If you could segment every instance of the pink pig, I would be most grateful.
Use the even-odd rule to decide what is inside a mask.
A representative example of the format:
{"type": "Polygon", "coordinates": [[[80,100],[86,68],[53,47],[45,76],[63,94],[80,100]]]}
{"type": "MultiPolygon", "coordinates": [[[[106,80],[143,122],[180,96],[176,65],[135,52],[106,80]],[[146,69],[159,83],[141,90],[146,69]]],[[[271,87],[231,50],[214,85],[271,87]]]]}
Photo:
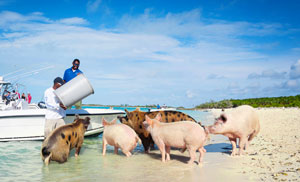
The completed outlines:
{"type": "Polygon", "coordinates": [[[200,153],[198,164],[202,164],[203,156],[206,151],[203,146],[207,138],[208,132],[205,131],[203,127],[198,124],[194,122],[189,121],[185,121],[169,123],[164,123],[160,122],[161,120],[161,116],[159,113],[154,119],[150,119],[146,114],[146,121],[142,122],[147,130],[151,135],[155,143],[161,151],[162,161],[163,162],[170,160],[170,147],[182,148],[183,150],[188,149],[190,155],[190,159],[189,164],[194,163],[196,156],[196,151],[197,149],[200,153]]]}
{"type": "Polygon", "coordinates": [[[138,142],[141,146],[141,141],[133,129],[128,126],[124,124],[116,124],[117,119],[112,120],[114,121],[108,122],[107,122],[103,117],[102,122],[104,126],[103,139],[103,157],[106,153],[106,145],[108,144],[114,146],[114,153],[118,155],[118,148],[121,148],[122,152],[128,157],[132,155],[131,152],[137,145],[138,142]]]}
{"type": "Polygon", "coordinates": [[[240,155],[244,153],[244,147],[246,151],[247,150],[249,146],[250,141],[257,135],[260,130],[259,118],[255,111],[253,107],[247,105],[243,105],[236,108],[229,112],[221,114],[214,124],[208,127],[209,132],[213,134],[221,134],[228,137],[232,145],[232,151],[231,155],[233,156],[236,155],[236,149],[237,139],[239,139],[239,149],[240,147],[239,153],[240,155]]]}

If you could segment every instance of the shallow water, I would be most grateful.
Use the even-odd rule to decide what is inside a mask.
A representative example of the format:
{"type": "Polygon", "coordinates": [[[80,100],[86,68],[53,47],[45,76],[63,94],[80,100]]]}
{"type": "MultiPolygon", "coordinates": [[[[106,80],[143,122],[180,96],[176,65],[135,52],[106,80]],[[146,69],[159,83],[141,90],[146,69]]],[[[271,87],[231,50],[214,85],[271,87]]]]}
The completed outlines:
{"type": "MultiPolygon", "coordinates": [[[[157,181],[198,181],[209,176],[213,176],[212,171],[216,172],[216,167],[229,161],[228,155],[222,156],[229,149],[224,150],[224,147],[230,147],[229,142],[225,142],[224,137],[213,137],[212,140],[220,143],[217,144],[210,144],[205,146],[207,153],[204,157],[203,168],[195,164],[191,165],[186,164],[189,159],[188,152],[182,154],[176,150],[171,150],[171,161],[162,164],[159,150],[152,150],[150,154],[144,154],[143,146],[138,146],[134,151],[133,156],[129,158],[125,157],[119,150],[119,155],[115,155],[111,146],[107,146],[107,154],[103,157],[101,153],[102,145],[102,141],[101,136],[93,138],[86,138],[79,157],[74,157],[74,149],[71,153],[67,163],[60,164],[52,161],[49,166],[45,166],[42,161],[40,155],[41,141],[0,142],[0,181],[73,181],[157,181]],[[222,157],[215,156],[216,153],[222,157]]],[[[211,123],[211,117],[206,113],[198,111],[183,111],[204,124],[211,123]]],[[[221,170],[217,172],[221,177],[225,170],[221,170]]]]}

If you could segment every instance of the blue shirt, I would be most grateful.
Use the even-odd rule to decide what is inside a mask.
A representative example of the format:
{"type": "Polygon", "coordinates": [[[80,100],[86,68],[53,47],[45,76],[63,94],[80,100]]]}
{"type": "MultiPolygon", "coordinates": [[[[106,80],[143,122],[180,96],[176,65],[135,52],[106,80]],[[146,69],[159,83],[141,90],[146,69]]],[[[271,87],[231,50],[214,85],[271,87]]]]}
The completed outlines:
{"type": "Polygon", "coordinates": [[[71,68],[65,70],[64,76],[63,79],[64,80],[67,82],[71,80],[77,76],[79,72],[80,73],[83,73],[78,69],[74,71],[72,70],[72,66],[71,68]]]}

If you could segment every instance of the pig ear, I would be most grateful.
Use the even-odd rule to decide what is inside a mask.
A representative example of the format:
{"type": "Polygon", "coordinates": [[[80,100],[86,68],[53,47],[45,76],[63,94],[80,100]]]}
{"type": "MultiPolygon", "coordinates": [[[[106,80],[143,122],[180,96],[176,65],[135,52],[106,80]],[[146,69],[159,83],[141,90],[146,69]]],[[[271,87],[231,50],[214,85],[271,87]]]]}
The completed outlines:
{"type": "Polygon", "coordinates": [[[224,122],[222,123],[226,123],[227,119],[227,118],[223,113],[220,117],[220,119],[224,122]]]}
{"type": "Polygon", "coordinates": [[[129,114],[129,112],[126,108],[125,111],[128,116],[129,114]]]}
{"type": "Polygon", "coordinates": [[[85,117],[85,121],[89,121],[88,122],[90,121],[90,117],[85,117]]]}
{"type": "Polygon", "coordinates": [[[133,128],[134,124],[133,124],[132,120],[129,119],[128,122],[129,126],[133,128]]]}
{"type": "Polygon", "coordinates": [[[117,116],[117,117],[122,124],[122,118],[124,117],[120,116],[117,116]]]}
{"type": "Polygon", "coordinates": [[[75,116],[75,119],[79,119],[79,115],[77,113],[75,116]]]}
{"type": "Polygon", "coordinates": [[[85,117],[85,121],[84,119],[85,122],[83,122],[87,125],[91,124],[90,123],[90,117],[85,117]]]}
{"type": "Polygon", "coordinates": [[[155,118],[157,121],[161,122],[162,118],[160,113],[158,113],[155,118]]]}
{"type": "Polygon", "coordinates": [[[146,115],[145,118],[147,123],[151,126],[153,121],[146,115]]]}
{"type": "Polygon", "coordinates": [[[117,120],[116,117],[115,119],[111,121],[111,124],[116,124],[117,120]]]}
{"type": "Polygon", "coordinates": [[[103,126],[109,125],[108,124],[108,122],[103,118],[102,117],[102,122],[103,126]]]}

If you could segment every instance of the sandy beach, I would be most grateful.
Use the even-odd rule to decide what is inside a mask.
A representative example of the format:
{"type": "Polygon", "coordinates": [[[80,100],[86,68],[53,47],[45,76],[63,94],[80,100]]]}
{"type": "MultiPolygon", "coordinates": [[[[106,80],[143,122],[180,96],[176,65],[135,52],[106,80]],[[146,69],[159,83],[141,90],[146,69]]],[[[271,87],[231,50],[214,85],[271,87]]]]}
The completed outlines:
{"type": "MultiPolygon", "coordinates": [[[[255,138],[250,145],[250,149],[247,155],[241,156],[231,157],[227,155],[226,158],[231,158],[230,166],[230,170],[228,170],[228,176],[240,174],[244,179],[252,181],[272,181],[276,180],[281,181],[299,181],[300,177],[300,109],[296,108],[262,108],[260,109],[256,109],[259,115],[261,127],[261,130],[257,137],[255,138]]],[[[217,109],[213,110],[209,110],[215,115],[218,115],[221,111],[217,109]]],[[[207,143],[214,144],[213,140],[207,143]]]]}

